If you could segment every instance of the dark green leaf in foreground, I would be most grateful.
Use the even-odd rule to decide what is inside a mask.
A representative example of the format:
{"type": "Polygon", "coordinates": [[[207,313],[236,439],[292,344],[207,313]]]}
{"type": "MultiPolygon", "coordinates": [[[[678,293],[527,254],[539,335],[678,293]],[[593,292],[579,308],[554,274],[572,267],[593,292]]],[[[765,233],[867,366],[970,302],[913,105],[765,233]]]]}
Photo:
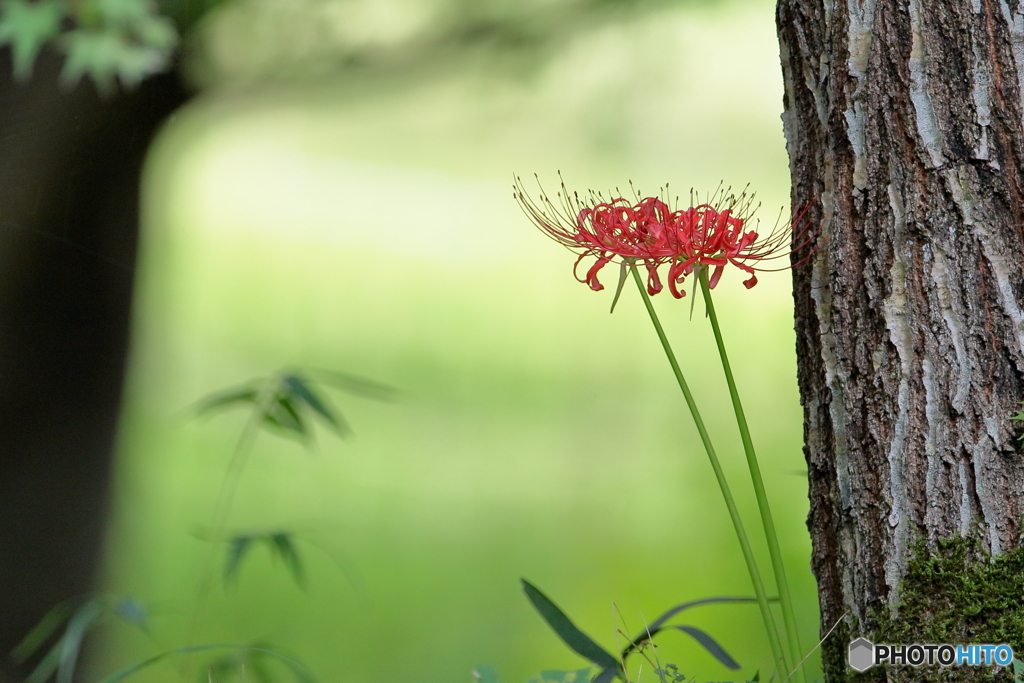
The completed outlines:
{"type": "Polygon", "coordinates": [[[714,657],[721,663],[728,668],[732,670],[737,670],[741,668],[739,664],[726,652],[719,643],[703,630],[692,626],[684,625],[677,625],[666,628],[672,628],[688,634],[696,640],[714,657]]]}
{"type": "Polygon", "coordinates": [[[526,580],[521,579],[524,591],[532,604],[548,624],[565,643],[574,651],[583,657],[606,670],[611,669],[617,673],[620,669],[620,664],[617,658],[602,648],[573,624],[566,614],[538,589],[526,580]]]}

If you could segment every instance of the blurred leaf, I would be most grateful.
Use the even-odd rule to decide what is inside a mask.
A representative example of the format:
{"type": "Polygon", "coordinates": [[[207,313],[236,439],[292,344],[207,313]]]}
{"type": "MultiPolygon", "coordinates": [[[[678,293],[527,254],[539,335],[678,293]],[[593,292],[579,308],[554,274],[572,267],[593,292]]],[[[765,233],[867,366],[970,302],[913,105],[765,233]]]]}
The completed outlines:
{"type": "Polygon", "coordinates": [[[304,588],[304,572],[300,556],[295,546],[292,532],[270,532],[268,533],[254,533],[238,535],[230,539],[227,559],[225,564],[224,579],[225,583],[237,578],[242,561],[246,555],[249,548],[256,542],[265,542],[269,548],[272,556],[280,558],[287,568],[298,586],[304,588]]]}
{"type": "Polygon", "coordinates": [[[26,661],[41,648],[69,617],[73,611],[69,603],[65,602],[54,607],[36,624],[16,647],[11,651],[11,657],[18,665],[26,661]]]}
{"type": "Polygon", "coordinates": [[[63,14],[62,4],[56,0],[44,0],[33,2],[22,0],[5,0],[0,6],[2,13],[0,17],[0,45],[11,44],[13,59],[13,70],[15,78],[20,81],[26,80],[31,76],[34,62],[43,44],[58,35],[63,14]]]}
{"type": "Polygon", "coordinates": [[[279,532],[270,535],[267,539],[271,546],[273,552],[280,557],[291,573],[296,583],[300,588],[304,588],[304,575],[302,565],[297,551],[293,543],[291,534],[286,532],[279,532]]]}
{"type": "Polygon", "coordinates": [[[116,683],[129,677],[139,671],[174,656],[191,654],[219,649],[230,649],[240,651],[258,652],[283,663],[287,666],[294,679],[299,683],[317,683],[317,679],[312,674],[304,665],[269,648],[226,644],[211,644],[178,648],[165,651],[135,664],[120,670],[103,679],[99,683],[116,683]]]}
{"type": "Polygon", "coordinates": [[[497,674],[493,666],[485,664],[483,665],[479,665],[473,669],[472,673],[475,683],[501,683],[500,679],[497,674]]]}
{"type": "Polygon", "coordinates": [[[232,389],[219,393],[213,394],[199,401],[196,409],[198,414],[202,414],[210,412],[216,409],[229,407],[233,404],[238,403],[255,403],[258,397],[258,391],[250,385],[238,388],[232,389]]]}
{"type": "Polygon", "coordinates": [[[573,624],[564,612],[559,608],[543,593],[525,579],[520,579],[524,590],[528,598],[535,608],[554,631],[570,648],[583,657],[607,670],[612,669],[617,673],[620,668],[620,664],[616,657],[602,648],[573,624]]]}
{"type": "Polygon", "coordinates": [[[737,670],[741,668],[739,664],[724,650],[721,645],[708,634],[699,628],[687,625],[676,625],[668,627],[688,634],[696,640],[714,657],[721,663],[728,668],[732,670],[737,670]]]}
{"type": "Polygon", "coordinates": [[[60,663],[63,639],[55,643],[43,659],[39,662],[35,668],[26,679],[26,683],[45,683],[50,680],[53,675],[57,670],[60,663]]]}
{"type": "Polygon", "coordinates": [[[307,405],[323,417],[334,429],[340,435],[344,435],[350,432],[348,425],[328,407],[326,403],[317,396],[302,378],[296,375],[286,375],[283,379],[283,383],[290,389],[292,394],[300,399],[307,405]]]}
{"type": "Polygon", "coordinates": [[[148,626],[148,618],[146,612],[139,602],[130,597],[125,597],[116,602],[113,608],[114,613],[123,619],[145,631],[148,626]]]}
{"type": "MultiPolygon", "coordinates": [[[[315,389],[313,383],[298,372],[288,371],[278,373],[269,378],[254,380],[239,386],[209,395],[198,402],[196,410],[200,414],[241,404],[253,405],[255,411],[263,411],[258,416],[261,425],[274,428],[283,436],[294,438],[304,444],[309,444],[312,433],[308,425],[309,414],[307,409],[318,415],[341,437],[351,433],[351,429],[341,413],[315,389]]],[[[351,393],[381,400],[388,400],[394,395],[391,388],[355,376],[328,370],[317,369],[312,372],[326,384],[332,385],[351,393]]]]}
{"type": "Polygon", "coordinates": [[[305,444],[309,433],[304,421],[289,395],[279,395],[266,411],[263,417],[264,422],[280,429],[283,434],[297,439],[305,444]]]}
{"type": "MultiPolygon", "coordinates": [[[[276,683],[278,679],[266,665],[267,655],[260,650],[236,650],[216,659],[201,671],[198,678],[199,683],[208,683],[212,680],[221,683],[235,679],[243,681],[253,680],[259,683],[276,683]]],[[[260,649],[270,647],[264,644],[253,645],[260,649]]]]}
{"type": "Polygon", "coordinates": [[[312,371],[320,376],[323,382],[348,393],[371,399],[388,402],[395,400],[397,391],[392,387],[353,375],[336,371],[319,368],[312,371]]]}
{"type": "Polygon", "coordinates": [[[236,577],[242,560],[254,537],[247,535],[242,535],[231,538],[224,573],[224,581],[227,582],[236,577]]]}
{"type": "Polygon", "coordinates": [[[679,672],[676,664],[668,663],[662,668],[657,668],[654,670],[659,679],[663,683],[680,683],[685,680],[685,676],[680,672],[679,672]]]}
{"type": "Polygon", "coordinates": [[[74,87],[86,73],[94,80],[101,94],[108,95],[112,93],[117,81],[128,88],[134,88],[146,77],[164,70],[169,62],[169,54],[164,50],[131,42],[119,31],[107,29],[76,29],[65,34],[63,39],[64,47],[67,56],[61,78],[65,86],[74,87]]]}
{"type": "Polygon", "coordinates": [[[576,670],[546,670],[541,672],[538,676],[533,678],[529,683],[589,683],[591,667],[588,667],[576,670]]]}
{"type": "Polygon", "coordinates": [[[617,663],[616,668],[608,668],[603,670],[595,677],[591,683],[609,683],[615,679],[620,673],[620,668],[617,663]]]}
{"type": "Polygon", "coordinates": [[[60,647],[59,666],[57,672],[57,683],[71,683],[83,640],[88,630],[103,613],[103,607],[99,599],[90,599],[70,617],[64,636],[59,643],[60,647]]]}

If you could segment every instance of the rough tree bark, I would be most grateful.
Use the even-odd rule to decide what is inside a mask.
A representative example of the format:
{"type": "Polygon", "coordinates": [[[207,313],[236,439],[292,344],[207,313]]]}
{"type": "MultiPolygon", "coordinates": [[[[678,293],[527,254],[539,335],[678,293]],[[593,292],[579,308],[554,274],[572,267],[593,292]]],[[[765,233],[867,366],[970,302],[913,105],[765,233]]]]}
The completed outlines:
{"type": "Polygon", "coordinates": [[[809,468],[813,570],[818,580],[823,632],[847,615],[824,651],[828,681],[847,680],[845,653],[849,638],[869,634],[884,614],[898,614],[902,583],[917,540],[936,548],[937,539],[976,535],[985,554],[999,555],[1020,547],[1024,506],[1024,465],[1009,418],[1024,394],[1024,5],[1020,0],[779,0],[777,14],[785,88],[784,127],[789,151],[795,207],[809,202],[821,228],[816,255],[794,270],[799,382],[805,417],[805,453],[809,468]]]}

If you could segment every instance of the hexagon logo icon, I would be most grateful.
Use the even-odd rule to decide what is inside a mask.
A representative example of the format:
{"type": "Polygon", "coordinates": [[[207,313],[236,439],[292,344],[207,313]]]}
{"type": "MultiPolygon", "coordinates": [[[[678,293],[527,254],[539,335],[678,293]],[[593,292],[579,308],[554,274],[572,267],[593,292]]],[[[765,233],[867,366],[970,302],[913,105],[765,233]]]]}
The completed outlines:
{"type": "Polygon", "coordinates": [[[858,638],[850,643],[848,653],[848,661],[850,666],[858,672],[863,672],[874,665],[874,646],[871,642],[864,638],[858,638]]]}

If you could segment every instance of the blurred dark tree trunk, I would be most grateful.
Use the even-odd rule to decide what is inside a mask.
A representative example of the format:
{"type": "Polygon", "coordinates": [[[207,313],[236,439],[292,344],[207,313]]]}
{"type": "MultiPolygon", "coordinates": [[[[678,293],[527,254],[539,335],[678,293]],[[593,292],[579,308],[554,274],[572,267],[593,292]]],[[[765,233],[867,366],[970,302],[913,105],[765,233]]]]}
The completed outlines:
{"type": "Polygon", "coordinates": [[[187,99],[186,91],[173,73],[151,78],[134,91],[103,100],[88,81],[68,92],[57,85],[61,59],[43,55],[29,84],[12,83],[9,50],[0,54],[0,683],[16,677],[7,653],[54,604],[93,590],[103,542],[115,431],[125,366],[138,226],[140,173],[147,148],[161,122],[187,99]]]}
{"type": "Polygon", "coordinates": [[[900,587],[916,542],[974,535],[987,555],[997,555],[1020,547],[1024,506],[1024,465],[1009,418],[1024,397],[1024,9],[1019,0],[855,0],[839,3],[822,0],[779,0],[777,14],[785,88],[785,126],[796,207],[813,200],[813,213],[822,226],[815,257],[794,270],[798,357],[811,501],[812,566],[819,584],[822,633],[847,615],[823,650],[828,681],[847,681],[846,648],[851,637],[870,636],[880,614],[894,614],[901,600],[900,587]]]}

